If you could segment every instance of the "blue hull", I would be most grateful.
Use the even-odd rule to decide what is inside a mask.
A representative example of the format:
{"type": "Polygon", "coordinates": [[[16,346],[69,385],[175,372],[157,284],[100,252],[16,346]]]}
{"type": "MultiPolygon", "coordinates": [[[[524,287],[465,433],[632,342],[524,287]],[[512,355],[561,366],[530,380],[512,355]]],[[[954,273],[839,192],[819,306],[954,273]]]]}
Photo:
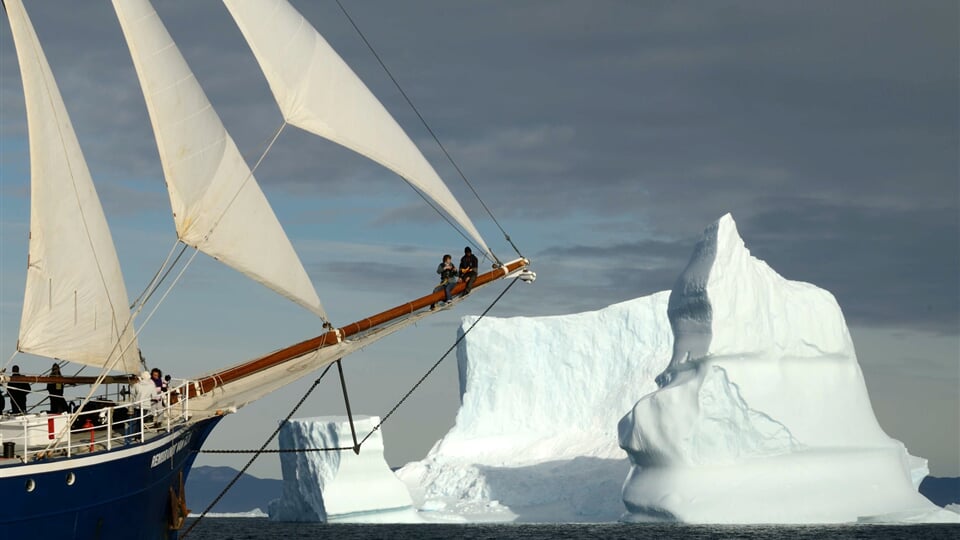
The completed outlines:
{"type": "Polygon", "coordinates": [[[41,461],[29,464],[0,467],[0,539],[121,539],[168,540],[177,538],[178,531],[170,529],[170,487],[178,493],[181,472],[185,481],[199,449],[221,417],[215,417],[143,443],[78,457],[41,461]],[[27,491],[28,484],[33,484],[33,491],[27,491]]]}

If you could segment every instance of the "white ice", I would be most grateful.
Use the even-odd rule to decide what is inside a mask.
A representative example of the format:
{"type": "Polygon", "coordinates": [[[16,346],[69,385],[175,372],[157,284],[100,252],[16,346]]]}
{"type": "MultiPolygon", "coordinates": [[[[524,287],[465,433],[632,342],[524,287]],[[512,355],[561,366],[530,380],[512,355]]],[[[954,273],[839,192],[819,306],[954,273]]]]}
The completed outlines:
{"type": "Polygon", "coordinates": [[[622,489],[627,519],[715,523],[783,523],[956,521],[957,515],[938,508],[916,492],[918,483],[927,473],[925,460],[909,455],[903,444],[886,435],[875,418],[842,312],[832,294],[811,284],[786,280],[748,252],[729,214],[706,230],[671,294],[668,311],[675,339],[670,365],[657,379],[662,388],[651,394],[641,386],[634,394],[642,397],[619,422],[619,442],[634,464],[622,489]]]}
{"type": "MultiPolygon", "coordinates": [[[[673,290],[617,304],[594,312],[540,318],[484,318],[462,341],[457,351],[461,402],[454,426],[421,461],[408,464],[396,473],[410,491],[403,490],[383,461],[381,439],[368,459],[345,467],[353,453],[283,454],[284,497],[269,508],[273,519],[398,521],[412,519],[411,497],[421,519],[432,521],[506,521],[577,522],[625,520],[664,520],[698,523],[800,523],[958,521],[960,515],[938,508],[917,493],[918,484],[927,473],[926,460],[909,454],[903,444],[887,436],[876,421],[842,312],[832,294],[811,284],[786,280],[748,252],[731,217],[727,215],[706,231],[673,290]]],[[[282,433],[281,448],[350,445],[344,423],[321,419],[296,423],[282,433]]],[[[461,333],[476,320],[464,318],[461,333]]]]}
{"type": "MultiPolygon", "coordinates": [[[[269,503],[269,518],[274,521],[325,522],[419,522],[406,486],[391,471],[384,458],[381,431],[377,429],[363,444],[358,455],[351,450],[320,452],[294,452],[280,453],[283,482],[282,497],[269,503]]],[[[284,424],[279,435],[280,449],[297,449],[353,447],[353,440],[347,418],[334,416],[291,420],[284,424]]],[[[369,433],[380,421],[376,416],[354,416],[355,431],[361,435],[369,433]]]]}
{"type": "MultiPolygon", "coordinates": [[[[424,517],[431,519],[504,520],[551,522],[615,521],[624,511],[619,491],[630,466],[623,451],[617,447],[616,421],[634,404],[639,394],[655,391],[654,377],[666,367],[673,342],[666,314],[667,291],[586,313],[548,317],[484,318],[461,343],[457,352],[460,377],[461,404],[454,427],[435,445],[424,460],[408,464],[397,473],[407,483],[424,517]]],[[[470,316],[462,321],[461,332],[476,320],[470,316]]]]}

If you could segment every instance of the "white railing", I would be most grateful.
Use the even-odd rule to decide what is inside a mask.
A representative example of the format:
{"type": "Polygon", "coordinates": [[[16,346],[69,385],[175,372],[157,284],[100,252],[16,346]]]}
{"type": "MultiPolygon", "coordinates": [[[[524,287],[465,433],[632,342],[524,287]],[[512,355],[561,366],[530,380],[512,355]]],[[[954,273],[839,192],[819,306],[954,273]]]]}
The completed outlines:
{"type": "Polygon", "coordinates": [[[158,396],[156,400],[147,399],[136,403],[127,401],[119,403],[94,400],[85,405],[83,412],[72,414],[28,414],[0,417],[0,443],[4,452],[0,455],[0,465],[12,458],[25,463],[38,459],[50,457],[72,457],[97,452],[111,450],[117,447],[143,442],[168,432],[187,421],[190,417],[188,388],[193,382],[185,382],[158,396]],[[70,418],[74,418],[73,428],[66,425],[70,418]],[[172,396],[176,396],[176,403],[172,403],[172,396]]]}

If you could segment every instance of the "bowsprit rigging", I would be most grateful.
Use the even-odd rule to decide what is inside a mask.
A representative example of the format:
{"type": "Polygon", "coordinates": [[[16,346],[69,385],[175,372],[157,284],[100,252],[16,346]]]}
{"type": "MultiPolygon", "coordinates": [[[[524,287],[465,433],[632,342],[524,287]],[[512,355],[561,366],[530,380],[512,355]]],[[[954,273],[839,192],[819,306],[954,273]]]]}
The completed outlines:
{"type": "Polygon", "coordinates": [[[361,440],[357,440],[353,417],[349,404],[345,379],[343,375],[340,359],[336,360],[347,413],[353,439],[353,446],[341,447],[282,449],[270,449],[266,448],[275,438],[282,428],[292,417],[319,384],[333,365],[328,365],[285,417],[257,450],[223,449],[200,450],[199,453],[218,454],[252,454],[250,459],[181,536],[184,539],[190,532],[226,494],[260,455],[266,453],[300,453],[352,451],[358,455],[362,446],[405,402],[467,336],[519,279],[523,280],[521,276],[516,276],[493,301],[400,399],[361,440]]]}

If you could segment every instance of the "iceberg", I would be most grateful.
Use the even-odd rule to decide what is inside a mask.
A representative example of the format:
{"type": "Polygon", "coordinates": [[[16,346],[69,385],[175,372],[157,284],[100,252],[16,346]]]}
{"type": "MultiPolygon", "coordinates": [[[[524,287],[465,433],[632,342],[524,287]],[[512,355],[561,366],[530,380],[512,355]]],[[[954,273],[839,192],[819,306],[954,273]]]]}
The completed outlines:
{"type": "Polygon", "coordinates": [[[729,213],[707,229],[670,294],[667,311],[674,338],[670,364],[656,377],[656,392],[640,385],[633,394],[642,396],[619,422],[619,444],[628,453],[632,467],[621,491],[628,521],[677,521],[693,523],[799,523],[957,521],[957,515],[936,507],[916,491],[920,481],[927,474],[926,461],[910,455],[904,445],[885,434],[877,422],[841,309],[830,293],[811,284],[787,280],[749,253],[729,213]]]}
{"type": "MultiPolygon", "coordinates": [[[[357,455],[352,450],[311,452],[286,452],[280,454],[283,485],[281,497],[270,502],[268,509],[269,518],[273,521],[321,522],[360,522],[381,523],[420,522],[406,487],[391,471],[383,456],[383,441],[381,431],[377,429],[363,444],[357,455]]],[[[279,436],[280,449],[295,449],[351,447],[353,443],[349,422],[345,417],[333,416],[290,420],[282,426],[279,436]]],[[[375,416],[354,416],[354,425],[358,433],[369,433],[381,420],[375,416]]]]}
{"type": "MultiPolygon", "coordinates": [[[[634,403],[638,395],[656,390],[655,377],[665,368],[672,349],[672,335],[666,314],[669,292],[663,292],[585,313],[544,317],[483,318],[457,347],[461,404],[455,424],[421,461],[407,464],[396,473],[408,486],[422,516],[432,520],[462,518],[471,521],[578,522],[616,521],[623,512],[620,490],[630,465],[625,454],[617,445],[617,421],[634,403]]],[[[462,319],[460,335],[477,320],[474,316],[462,319]]]]}
{"type": "MultiPolygon", "coordinates": [[[[351,452],[282,454],[284,496],[269,506],[270,519],[349,521],[508,521],[541,522],[670,521],[697,523],[873,523],[958,522],[960,515],[933,505],[916,490],[928,472],[926,459],[910,455],[904,445],[885,434],[876,419],[843,315],[832,294],[811,284],[786,280],[748,251],[729,214],[707,229],[672,291],[661,292],[591,312],[549,317],[463,318],[457,352],[461,404],[454,425],[423,460],[409,463],[393,475],[384,462],[379,431],[355,457],[351,452]]],[[[349,428],[341,417],[293,421],[281,431],[281,448],[351,446],[349,428]]],[[[358,432],[367,433],[377,419],[358,420],[358,432]]]]}

